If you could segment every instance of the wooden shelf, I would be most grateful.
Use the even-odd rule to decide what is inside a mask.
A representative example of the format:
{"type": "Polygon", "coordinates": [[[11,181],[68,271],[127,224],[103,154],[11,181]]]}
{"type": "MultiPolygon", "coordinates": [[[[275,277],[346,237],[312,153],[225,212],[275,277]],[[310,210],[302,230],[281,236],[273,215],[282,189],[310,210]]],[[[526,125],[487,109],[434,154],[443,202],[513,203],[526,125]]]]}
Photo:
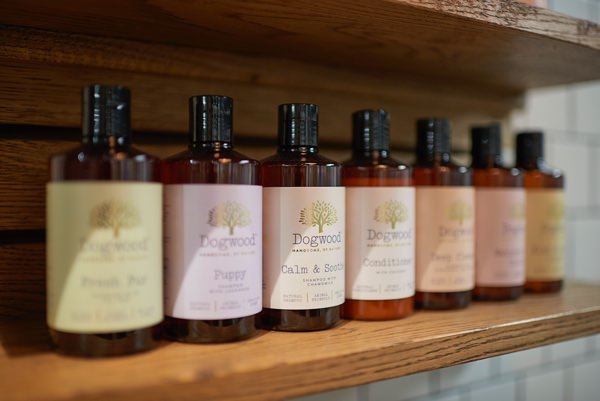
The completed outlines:
{"type": "Polygon", "coordinates": [[[147,401],[168,399],[187,400],[275,400],[371,382],[449,366],[588,335],[600,332],[600,286],[570,283],[560,295],[527,295],[517,302],[499,303],[476,303],[465,311],[419,312],[405,320],[386,322],[345,321],[332,330],[309,333],[262,332],[257,337],[244,342],[220,345],[190,345],[165,342],[159,349],[145,354],[102,360],[84,360],[60,356],[49,351],[43,325],[39,322],[4,322],[0,327],[2,346],[0,353],[0,386],[4,401],[71,400],[142,400],[147,401]]]}
{"type": "Polygon", "coordinates": [[[200,0],[89,0],[83,5],[73,1],[7,0],[0,2],[0,150],[7,160],[0,176],[0,231],[5,241],[0,247],[0,398],[7,401],[114,400],[276,400],[435,369],[600,332],[600,286],[571,284],[559,295],[527,296],[515,303],[477,304],[467,310],[450,312],[420,312],[405,320],[390,322],[344,322],[332,330],[315,333],[262,332],[257,337],[242,343],[198,346],[166,343],[153,352],[127,357],[93,361],[62,357],[50,351],[42,311],[44,303],[43,191],[46,169],[40,161],[49,152],[64,149],[74,140],[72,128],[80,126],[80,87],[94,82],[128,85],[133,91],[133,128],[144,136],[146,145],[168,150],[161,135],[187,131],[187,96],[204,93],[221,93],[235,97],[235,132],[271,149],[265,141],[275,138],[277,104],[290,101],[320,104],[320,137],[339,149],[350,143],[350,113],[356,109],[382,107],[392,114],[392,144],[407,147],[413,145],[415,117],[440,114],[454,119],[455,144],[465,148],[467,125],[503,118],[520,103],[523,92],[529,88],[600,79],[600,28],[595,24],[509,0],[481,1],[465,0],[302,0],[291,2],[285,0],[204,2],[200,0]]]}
{"type": "Polygon", "coordinates": [[[153,2],[108,0],[86,2],[86,8],[70,1],[15,0],[3,2],[0,8],[0,23],[71,32],[256,55],[293,59],[357,70],[423,77],[445,81],[459,80],[485,86],[519,89],[600,78],[600,30],[595,24],[511,0],[482,1],[396,0],[323,0],[318,2],[302,0],[291,3],[285,0],[254,1],[230,0],[217,2],[157,0],[153,2]]]}
{"type": "Polygon", "coordinates": [[[349,144],[351,112],[360,108],[383,107],[393,116],[392,143],[412,146],[415,117],[436,114],[454,118],[458,138],[466,138],[468,124],[504,118],[519,103],[524,89],[600,78],[600,28],[595,24],[510,0],[481,1],[387,0],[258,1],[230,0],[217,2],[157,0],[146,1],[91,0],[84,7],[73,1],[12,0],[0,2],[0,87],[0,123],[77,127],[80,122],[80,87],[94,81],[125,84],[134,90],[133,127],[140,131],[186,132],[188,95],[208,92],[229,94],[236,99],[236,130],[239,135],[275,136],[275,105],[292,101],[309,101],[321,105],[321,137],[349,144]]]}

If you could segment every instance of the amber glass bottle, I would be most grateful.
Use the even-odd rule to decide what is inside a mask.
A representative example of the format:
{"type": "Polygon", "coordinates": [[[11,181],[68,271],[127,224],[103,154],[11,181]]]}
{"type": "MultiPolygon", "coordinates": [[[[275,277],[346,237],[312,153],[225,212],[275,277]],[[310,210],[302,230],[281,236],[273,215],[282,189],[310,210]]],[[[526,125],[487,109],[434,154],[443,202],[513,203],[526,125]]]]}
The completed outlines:
{"type": "Polygon", "coordinates": [[[235,151],[232,144],[232,99],[224,96],[195,96],[189,102],[190,124],[189,149],[162,161],[162,176],[165,187],[165,313],[164,334],[169,339],[196,343],[232,341],[247,338],[255,332],[255,316],[261,310],[262,252],[262,188],[258,183],[258,162],[235,151]]]}
{"type": "Polygon", "coordinates": [[[470,303],[472,291],[474,287],[474,192],[472,186],[472,173],[469,168],[457,165],[451,161],[450,140],[450,125],[448,119],[428,118],[417,120],[417,138],[416,161],[413,171],[414,183],[416,191],[416,306],[428,309],[450,309],[467,307],[470,303]]]}
{"type": "Polygon", "coordinates": [[[60,352],[73,355],[94,357],[126,354],[149,349],[157,344],[157,328],[163,317],[162,300],[162,187],[159,181],[158,159],[131,148],[130,123],[130,94],[126,88],[96,85],[84,88],[83,105],[83,133],[81,145],[74,150],[52,156],[50,160],[50,181],[47,187],[47,255],[48,323],[52,339],[60,352]]]}
{"type": "Polygon", "coordinates": [[[414,246],[415,192],[410,168],[389,156],[389,114],[383,110],[364,110],[353,113],[353,152],[352,159],[344,163],[342,169],[342,182],[346,188],[346,299],[342,309],[342,316],[350,319],[373,320],[388,320],[408,316],[413,312],[414,294],[414,246]]]}
{"type": "Polygon", "coordinates": [[[543,132],[524,132],[517,135],[517,167],[523,171],[526,197],[526,233],[525,266],[526,274],[525,291],[542,293],[560,291],[563,283],[564,269],[564,176],[562,172],[547,165],[543,159],[543,132]]]}
{"type": "Polygon", "coordinates": [[[524,257],[525,241],[525,193],[523,189],[523,178],[520,170],[513,168],[504,168],[502,161],[502,148],[500,124],[490,125],[471,128],[473,181],[475,186],[476,234],[475,267],[476,275],[474,297],[479,300],[515,300],[522,294],[525,277],[524,257]]]}
{"type": "Polygon", "coordinates": [[[317,142],[318,134],[318,107],[312,104],[285,104],[279,106],[278,140],[279,144],[277,154],[262,161],[261,174],[263,189],[263,277],[263,310],[260,321],[263,328],[287,331],[305,331],[327,329],[340,320],[340,306],[344,301],[344,244],[345,240],[344,225],[345,208],[344,189],[341,185],[341,168],[339,164],[318,154],[317,142]]]}

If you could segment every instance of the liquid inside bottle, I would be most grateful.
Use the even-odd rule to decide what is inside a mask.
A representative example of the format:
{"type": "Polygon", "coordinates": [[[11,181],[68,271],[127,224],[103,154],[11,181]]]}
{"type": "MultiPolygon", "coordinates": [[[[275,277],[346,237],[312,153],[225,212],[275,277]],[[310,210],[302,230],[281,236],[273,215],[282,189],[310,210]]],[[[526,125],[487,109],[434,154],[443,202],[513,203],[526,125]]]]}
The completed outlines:
{"type": "Polygon", "coordinates": [[[406,317],[414,311],[414,290],[415,190],[412,184],[411,168],[393,158],[389,155],[389,114],[382,110],[363,110],[353,114],[353,158],[342,165],[342,181],[346,189],[346,231],[347,235],[346,258],[346,300],[342,308],[342,316],[349,319],[372,320],[386,320],[406,317]]]}
{"type": "Polygon", "coordinates": [[[279,106],[278,140],[279,144],[277,154],[261,161],[261,176],[263,189],[263,237],[264,241],[263,264],[263,311],[260,317],[260,323],[263,328],[287,331],[310,331],[330,328],[340,320],[340,306],[344,301],[345,190],[341,185],[341,168],[339,164],[320,155],[317,147],[318,123],[318,107],[311,104],[286,104],[279,106]]]}
{"type": "Polygon", "coordinates": [[[414,184],[416,189],[416,306],[427,309],[451,309],[467,307],[470,303],[472,291],[474,287],[474,192],[472,186],[472,173],[469,168],[457,165],[451,161],[450,142],[450,126],[448,121],[444,119],[429,118],[417,120],[417,141],[416,162],[413,169],[414,184]]]}
{"type": "Polygon", "coordinates": [[[517,167],[523,171],[526,200],[526,237],[525,260],[526,272],[525,291],[543,293],[560,291],[563,285],[564,271],[564,245],[565,241],[564,224],[564,175],[560,170],[552,168],[544,162],[543,143],[543,132],[524,132],[517,135],[517,167]]]}
{"type": "Polygon", "coordinates": [[[523,178],[519,169],[503,167],[500,124],[490,125],[471,128],[473,181],[475,186],[476,234],[476,275],[474,297],[479,300],[515,300],[522,294],[525,277],[525,195],[523,188],[523,178]]]}
{"type": "Polygon", "coordinates": [[[51,337],[59,352],[71,355],[94,357],[119,355],[147,350],[157,345],[159,324],[163,319],[162,298],[162,187],[159,180],[158,159],[131,148],[130,121],[130,93],[126,88],[95,85],[83,89],[83,133],[81,145],[74,150],[52,156],[50,160],[50,181],[47,187],[47,320],[51,337]]]}
{"type": "Polygon", "coordinates": [[[262,307],[261,294],[262,274],[262,188],[258,183],[258,162],[233,150],[232,123],[233,103],[231,98],[223,96],[198,96],[190,98],[190,140],[188,150],[162,161],[162,178],[165,185],[165,310],[164,335],[169,339],[186,342],[202,343],[235,341],[250,337],[255,331],[255,318],[262,307]]]}

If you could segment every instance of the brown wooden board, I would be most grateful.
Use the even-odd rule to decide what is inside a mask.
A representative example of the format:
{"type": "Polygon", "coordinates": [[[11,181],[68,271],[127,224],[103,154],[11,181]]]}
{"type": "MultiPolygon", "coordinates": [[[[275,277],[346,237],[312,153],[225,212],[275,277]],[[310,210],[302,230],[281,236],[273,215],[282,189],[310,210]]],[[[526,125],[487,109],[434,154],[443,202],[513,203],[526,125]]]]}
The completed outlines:
{"type": "Polygon", "coordinates": [[[139,355],[99,360],[85,360],[60,356],[49,351],[46,333],[42,319],[30,319],[0,323],[0,386],[4,401],[113,400],[153,401],[158,400],[220,400],[237,401],[281,400],[291,397],[362,384],[449,366],[593,334],[600,332],[600,288],[596,285],[568,284],[562,293],[551,295],[527,295],[516,302],[490,303],[475,303],[468,309],[456,311],[420,311],[403,320],[379,322],[345,321],[331,330],[305,333],[262,332],[256,337],[244,342],[216,345],[189,345],[164,342],[158,350],[139,355]]]}
{"type": "Polygon", "coordinates": [[[135,130],[150,132],[186,132],[188,127],[188,96],[202,94],[222,94],[234,97],[234,128],[237,135],[271,138],[276,136],[277,104],[292,102],[311,102],[320,105],[320,138],[350,144],[350,116],[353,111],[368,108],[385,108],[392,116],[392,144],[410,146],[414,137],[414,120],[419,117],[434,115],[451,117],[459,121],[486,121],[503,117],[520,102],[519,91],[487,91],[459,82],[437,83],[396,74],[392,77],[283,59],[278,57],[265,57],[209,51],[188,47],[160,45],[128,40],[49,32],[0,26],[0,124],[29,124],[64,127],[78,127],[81,119],[81,88],[92,83],[119,84],[132,88],[132,125],[135,130]]]}
{"type": "MultiPolygon", "coordinates": [[[[507,88],[520,89],[600,78],[600,32],[597,25],[544,9],[526,5],[514,0],[477,1],[471,0],[350,0],[294,1],[277,0],[261,1],[229,0],[219,2],[158,0],[150,2],[141,1],[99,0],[86,1],[85,7],[69,0],[5,0],[0,5],[0,23],[34,27],[57,31],[76,32],[108,37],[115,37],[279,58],[293,59],[358,71],[367,71],[390,76],[419,77],[438,82],[457,82],[489,88],[507,88]]],[[[352,86],[361,83],[350,80],[352,86]]]]}
{"type": "Polygon", "coordinates": [[[45,247],[41,242],[34,244],[0,244],[0,322],[11,318],[32,319],[38,319],[45,314],[45,247]]]}

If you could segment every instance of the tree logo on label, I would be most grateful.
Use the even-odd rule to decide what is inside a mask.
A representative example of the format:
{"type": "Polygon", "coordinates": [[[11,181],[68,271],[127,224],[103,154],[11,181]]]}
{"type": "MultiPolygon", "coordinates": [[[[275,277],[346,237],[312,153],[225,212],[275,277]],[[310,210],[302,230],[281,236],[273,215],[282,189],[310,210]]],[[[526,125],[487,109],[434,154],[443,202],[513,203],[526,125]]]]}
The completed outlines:
{"type": "Polygon", "coordinates": [[[334,206],[330,203],[322,201],[316,201],[311,204],[311,206],[305,208],[300,211],[300,217],[299,222],[302,224],[313,227],[318,226],[319,230],[321,234],[325,225],[333,225],[338,221],[337,212],[334,206]]]}
{"type": "Polygon", "coordinates": [[[210,210],[209,215],[208,224],[214,227],[225,227],[229,229],[229,236],[233,235],[235,227],[245,227],[251,224],[251,213],[243,204],[233,201],[227,201],[210,210]]]}
{"type": "Polygon", "coordinates": [[[102,228],[111,229],[114,237],[118,239],[122,228],[132,228],[141,224],[140,211],[134,206],[127,202],[119,200],[107,200],[94,207],[91,213],[90,220],[90,225],[94,228],[102,228]]]}
{"type": "Polygon", "coordinates": [[[392,229],[396,229],[396,224],[404,222],[408,219],[408,212],[406,207],[400,202],[396,200],[390,200],[385,202],[379,206],[375,210],[375,215],[374,220],[378,222],[386,224],[390,224],[392,229]]]}
{"type": "Polygon", "coordinates": [[[450,206],[449,211],[449,219],[454,221],[458,221],[459,225],[462,225],[464,221],[471,219],[472,215],[472,207],[468,204],[461,200],[453,202],[450,206]]]}

